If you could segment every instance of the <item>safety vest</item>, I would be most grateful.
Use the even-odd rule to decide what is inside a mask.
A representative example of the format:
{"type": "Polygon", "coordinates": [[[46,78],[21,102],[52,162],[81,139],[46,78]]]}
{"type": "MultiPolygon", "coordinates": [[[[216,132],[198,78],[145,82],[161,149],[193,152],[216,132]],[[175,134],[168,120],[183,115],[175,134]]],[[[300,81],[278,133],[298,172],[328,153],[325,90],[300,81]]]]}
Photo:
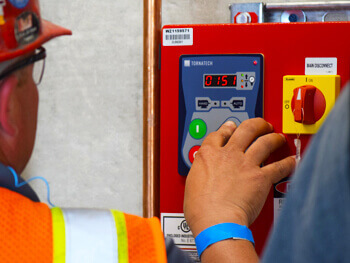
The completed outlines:
{"type": "Polygon", "coordinates": [[[0,188],[0,262],[5,263],[24,263],[29,262],[42,263],[88,263],[92,262],[111,263],[157,262],[162,263],[167,261],[164,239],[158,218],[145,219],[113,210],[91,209],[67,209],[55,208],[49,209],[46,204],[34,202],[19,194],[4,188],[0,188]]]}

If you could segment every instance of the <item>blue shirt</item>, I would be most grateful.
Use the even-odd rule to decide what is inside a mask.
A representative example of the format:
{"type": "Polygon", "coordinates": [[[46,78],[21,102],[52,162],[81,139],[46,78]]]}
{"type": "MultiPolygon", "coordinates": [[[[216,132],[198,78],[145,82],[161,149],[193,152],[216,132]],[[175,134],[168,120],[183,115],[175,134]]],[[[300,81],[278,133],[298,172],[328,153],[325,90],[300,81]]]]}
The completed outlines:
{"type": "Polygon", "coordinates": [[[350,256],[350,138],[350,90],[348,86],[344,91],[322,127],[312,140],[292,180],[292,185],[269,241],[263,257],[262,262],[295,262],[302,263],[319,262],[350,262],[350,256]]]}
{"type": "MultiPolygon", "coordinates": [[[[6,188],[10,190],[18,193],[24,196],[25,196],[35,202],[39,202],[40,201],[38,197],[32,188],[27,184],[22,186],[18,188],[15,185],[15,180],[13,175],[8,168],[4,165],[0,163],[0,187],[6,188]]],[[[18,182],[19,184],[23,182],[24,181],[19,175],[18,182]]]]}

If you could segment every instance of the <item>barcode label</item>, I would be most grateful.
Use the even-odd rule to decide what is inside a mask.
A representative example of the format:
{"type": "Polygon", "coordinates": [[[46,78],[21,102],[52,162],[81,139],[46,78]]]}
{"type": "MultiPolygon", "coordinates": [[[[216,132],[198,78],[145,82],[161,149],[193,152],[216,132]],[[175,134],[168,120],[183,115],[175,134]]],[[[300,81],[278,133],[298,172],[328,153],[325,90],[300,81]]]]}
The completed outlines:
{"type": "Polygon", "coordinates": [[[166,37],[166,40],[187,40],[191,38],[191,35],[190,34],[186,34],[184,35],[168,35],[164,36],[166,37]]]}
{"type": "Polygon", "coordinates": [[[163,29],[163,46],[188,46],[193,45],[193,28],[167,28],[163,29]]]}

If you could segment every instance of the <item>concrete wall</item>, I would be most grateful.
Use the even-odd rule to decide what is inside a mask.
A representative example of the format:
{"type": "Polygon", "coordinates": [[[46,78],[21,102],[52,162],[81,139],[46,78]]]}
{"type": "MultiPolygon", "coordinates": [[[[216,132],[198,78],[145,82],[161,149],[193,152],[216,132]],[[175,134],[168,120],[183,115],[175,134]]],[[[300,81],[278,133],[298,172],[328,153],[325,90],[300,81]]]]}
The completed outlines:
{"type": "MultiPolygon", "coordinates": [[[[45,45],[48,54],[44,78],[39,88],[40,100],[37,139],[33,156],[24,174],[25,178],[32,176],[43,176],[50,181],[52,202],[58,206],[73,207],[109,207],[140,215],[142,214],[142,51],[143,37],[142,33],[143,13],[142,1],[116,0],[95,1],[87,0],[41,0],[42,16],[73,31],[73,36],[56,39],[45,45]]],[[[42,201],[46,200],[46,189],[43,183],[35,181],[34,186],[39,193],[42,201]]]]}
{"type": "MultiPolygon", "coordinates": [[[[24,173],[25,178],[32,176],[44,176],[50,181],[52,201],[58,206],[73,207],[109,207],[140,215],[142,214],[142,31],[143,1],[119,0],[94,1],[90,0],[40,0],[43,17],[71,29],[74,34],[70,37],[63,37],[46,44],[48,54],[46,71],[42,83],[39,87],[40,101],[38,133],[34,154],[24,173]]],[[[230,19],[229,4],[236,1],[228,0],[163,0],[163,24],[204,23],[228,23],[230,19]]],[[[46,189],[44,183],[36,182],[32,184],[38,192],[42,200],[46,201],[46,189]]]]}

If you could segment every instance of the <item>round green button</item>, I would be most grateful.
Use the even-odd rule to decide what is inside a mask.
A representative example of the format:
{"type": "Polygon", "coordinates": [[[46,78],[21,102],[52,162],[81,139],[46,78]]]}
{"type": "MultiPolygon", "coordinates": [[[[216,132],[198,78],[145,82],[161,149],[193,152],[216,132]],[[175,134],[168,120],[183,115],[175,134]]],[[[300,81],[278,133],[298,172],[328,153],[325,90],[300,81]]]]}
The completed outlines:
{"type": "Polygon", "coordinates": [[[207,126],[205,122],[203,120],[199,119],[194,119],[190,124],[189,128],[189,132],[191,136],[195,139],[200,139],[204,137],[207,131],[207,126]]]}

